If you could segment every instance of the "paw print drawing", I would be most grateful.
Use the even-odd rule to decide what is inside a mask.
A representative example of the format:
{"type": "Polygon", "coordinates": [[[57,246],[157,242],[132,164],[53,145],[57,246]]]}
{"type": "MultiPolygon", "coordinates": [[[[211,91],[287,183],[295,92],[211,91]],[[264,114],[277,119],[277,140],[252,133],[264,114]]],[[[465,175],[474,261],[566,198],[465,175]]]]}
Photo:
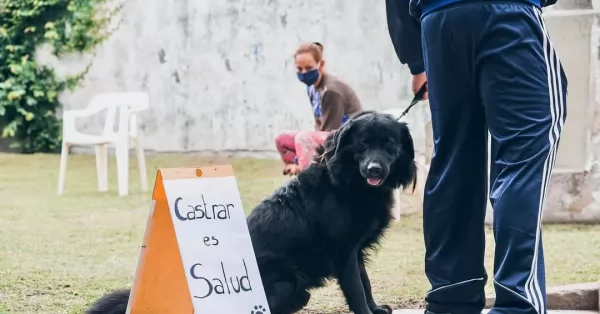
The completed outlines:
{"type": "Polygon", "coordinates": [[[258,306],[254,306],[254,310],[251,311],[251,314],[267,314],[267,312],[265,308],[261,305],[256,305],[258,306]]]}

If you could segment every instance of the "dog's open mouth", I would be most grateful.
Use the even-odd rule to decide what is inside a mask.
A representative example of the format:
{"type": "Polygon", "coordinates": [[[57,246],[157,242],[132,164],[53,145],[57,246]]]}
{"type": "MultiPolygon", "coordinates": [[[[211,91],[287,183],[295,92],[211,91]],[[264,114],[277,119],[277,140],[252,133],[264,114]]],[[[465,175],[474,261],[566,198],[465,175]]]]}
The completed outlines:
{"type": "Polygon", "coordinates": [[[379,178],[367,178],[367,183],[372,186],[380,186],[383,181],[383,179],[379,178]]]}

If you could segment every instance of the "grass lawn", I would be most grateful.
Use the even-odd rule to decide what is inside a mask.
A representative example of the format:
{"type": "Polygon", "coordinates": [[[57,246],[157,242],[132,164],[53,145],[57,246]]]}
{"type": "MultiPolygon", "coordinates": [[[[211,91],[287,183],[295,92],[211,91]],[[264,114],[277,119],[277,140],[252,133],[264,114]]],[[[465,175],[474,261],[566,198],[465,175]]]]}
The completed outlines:
{"type": "MultiPolygon", "coordinates": [[[[116,197],[116,173],[113,157],[110,166],[110,192],[104,195],[97,192],[94,160],[92,156],[75,155],[70,157],[67,175],[66,194],[60,197],[56,195],[58,155],[16,155],[0,154],[0,292],[0,313],[81,313],[95,299],[107,291],[128,286],[132,281],[150,203],[150,193],[140,193],[136,165],[132,158],[131,195],[124,198],[116,197]]],[[[375,260],[370,266],[370,275],[376,300],[400,307],[419,307],[429,284],[423,274],[423,245],[420,215],[413,215],[394,225],[375,260]]],[[[563,225],[544,227],[545,254],[549,285],[596,281],[600,278],[600,226],[580,226],[563,225]]],[[[194,166],[218,163],[233,163],[245,208],[249,210],[261,199],[287,179],[280,174],[280,164],[277,160],[200,158],[190,155],[148,155],[149,184],[152,188],[156,169],[162,167],[194,166]]],[[[347,309],[335,284],[314,293],[309,308],[302,313],[346,313],[347,309]]],[[[487,262],[490,271],[493,241],[489,231],[487,262]]]]}

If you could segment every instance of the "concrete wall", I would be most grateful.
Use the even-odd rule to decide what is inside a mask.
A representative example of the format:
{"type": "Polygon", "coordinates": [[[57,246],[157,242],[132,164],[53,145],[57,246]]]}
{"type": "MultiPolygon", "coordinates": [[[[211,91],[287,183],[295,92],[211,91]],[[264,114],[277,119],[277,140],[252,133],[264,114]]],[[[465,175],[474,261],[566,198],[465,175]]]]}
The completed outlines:
{"type": "MultiPolygon", "coordinates": [[[[67,56],[58,61],[42,50],[38,55],[63,73],[72,73],[83,68],[89,60],[94,61],[82,87],[61,97],[66,108],[83,108],[95,93],[114,91],[147,91],[151,98],[151,109],[141,116],[146,148],[158,151],[274,151],[273,139],[281,129],[311,129],[314,123],[304,84],[296,80],[293,54],[298,44],[305,41],[319,41],[324,43],[328,70],[346,81],[355,88],[366,109],[379,109],[408,104],[410,76],[406,67],[401,65],[396,56],[387,29],[384,2],[367,0],[347,1],[292,0],[230,0],[198,1],[186,0],[128,0],[122,12],[122,23],[111,39],[97,50],[96,56],[67,56]]],[[[81,130],[90,132],[100,130],[101,119],[81,123],[81,130]]],[[[424,129],[421,122],[415,131],[420,143],[424,142],[424,129]]],[[[409,119],[418,121],[425,108],[416,108],[409,119]]]]}
{"type": "MultiPolygon", "coordinates": [[[[214,0],[209,3],[187,0],[129,0],[121,13],[122,23],[110,40],[100,47],[93,56],[66,56],[58,60],[42,49],[37,56],[63,74],[76,72],[93,62],[83,86],[74,92],[60,95],[66,108],[80,108],[86,106],[93,94],[112,91],[147,91],[151,98],[151,108],[141,116],[146,149],[158,151],[215,151],[260,152],[274,155],[273,137],[282,129],[308,129],[312,127],[312,117],[304,86],[296,80],[292,54],[297,45],[304,41],[319,41],[325,44],[325,54],[329,71],[345,80],[356,89],[366,109],[382,109],[405,106],[411,98],[409,89],[410,75],[397,59],[387,32],[384,3],[380,1],[358,0],[351,4],[347,1],[289,0],[214,0]]],[[[569,117],[567,121],[577,138],[561,146],[569,147],[559,154],[557,170],[549,189],[544,220],[549,221],[600,221],[600,128],[598,124],[600,114],[595,97],[598,86],[590,87],[599,71],[592,76],[584,71],[596,65],[586,63],[585,45],[596,47],[597,33],[589,34],[593,20],[586,18],[549,18],[547,23],[569,77],[571,94],[586,91],[572,102],[573,96],[569,96],[569,117]],[[574,105],[584,109],[572,114],[574,105]]],[[[417,105],[406,118],[413,132],[417,150],[422,156],[426,149],[425,126],[429,118],[427,105],[417,105]]],[[[589,9],[592,4],[583,0],[561,0],[551,12],[574,8],[589,9]]],[[[92,132],[101,130],[101,118],[81,122],[81,130],[92,132]]]]}
{"type": "MultiPolygon", "coordinates": [[[[568,110],[567,123],[574,129],[579,127],[579,132],[573,132],[561,139],[563,165],[582,157],[582,167],[561,167],[557,160],[556,170],[548,190],[544,217],[545,221],[560,222],[564,221],[585,222],[600,222],[600,108],[598,99],[600,88],[597,78],[600,73],[600,68],[597,61],[600,32],[597,16],[588,14],[549,17],[547,24],[553,34],[553,39],[564,46],[557,49],[562,61],[569,80],[568,110]],[[582,141],[581,145],[573,145],[577,141],[582,141]],[[574,51],[569,51],[569,46],[574,51]],[[566,29],[571,31],[561,31],[566,29]],[[577,138],[572,137],[577,134],[577,138]]],[[[585,3],[573,2],[579,6],[585,8],[585,3]]],[[[571,165],[578,165],[572,162],[571,165]]]]}

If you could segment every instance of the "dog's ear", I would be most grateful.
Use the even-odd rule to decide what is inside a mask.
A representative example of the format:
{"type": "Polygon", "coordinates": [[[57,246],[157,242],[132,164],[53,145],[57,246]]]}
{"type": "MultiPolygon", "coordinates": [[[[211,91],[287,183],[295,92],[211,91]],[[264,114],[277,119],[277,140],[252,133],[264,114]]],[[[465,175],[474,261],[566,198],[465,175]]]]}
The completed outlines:
{"type": "Polygon", "coordinates": [[[347,153],[351,137],[351,133],[354,132],[356,127],[353,123],[353,121],[350,121],[334,132],[330,133],[324,145],[324,151],[319,162],[325,164],[332,182],[337,185],[344,185],[350,182],[351,178],[348,174],[348,165],[353,165],[353,163],[348,163],[350,155],[347,153]]]}
{"type": "Polygon", "coordinates": [[[402,150],[401,155],[410,160],[414,160],[415,157],[414,144],[410,131],[406,123],[402,122],[399,122],[398,129],[401,136],[401,148],[402,150]]]}
{"type": "Polygon", "coordinates": [[[327,162],[333,160],[337,155],[341,147],[346,144],[347,139],[351,128],[351,122],[348,123],[328,135],[323,145],[316,149],[316,158],[317,162],[327,162]]]}
{"type": "Polygon", "coordinates": [[[333,144],[334,152],[332,156],[333,157],[335,157],[340,149],[345,145],[348,139],[350,132],[352,128],[352,123],[347,123],[347,124],[343,126],[334,133],[333,138],[333,144]]]}
{"type": "Polygon", "coordinates": [[[412,185],[413,193],[417,183],[417,170],[414,158],[415,158],[415,153],[413,139],[406,123],[402,122],[398,122],[397,129],[399,133],[401,141],[400,144],[400,152],[394,163],[392,173],[394,183],[396,187],[401,186],[406,188],[412,185]]]}

